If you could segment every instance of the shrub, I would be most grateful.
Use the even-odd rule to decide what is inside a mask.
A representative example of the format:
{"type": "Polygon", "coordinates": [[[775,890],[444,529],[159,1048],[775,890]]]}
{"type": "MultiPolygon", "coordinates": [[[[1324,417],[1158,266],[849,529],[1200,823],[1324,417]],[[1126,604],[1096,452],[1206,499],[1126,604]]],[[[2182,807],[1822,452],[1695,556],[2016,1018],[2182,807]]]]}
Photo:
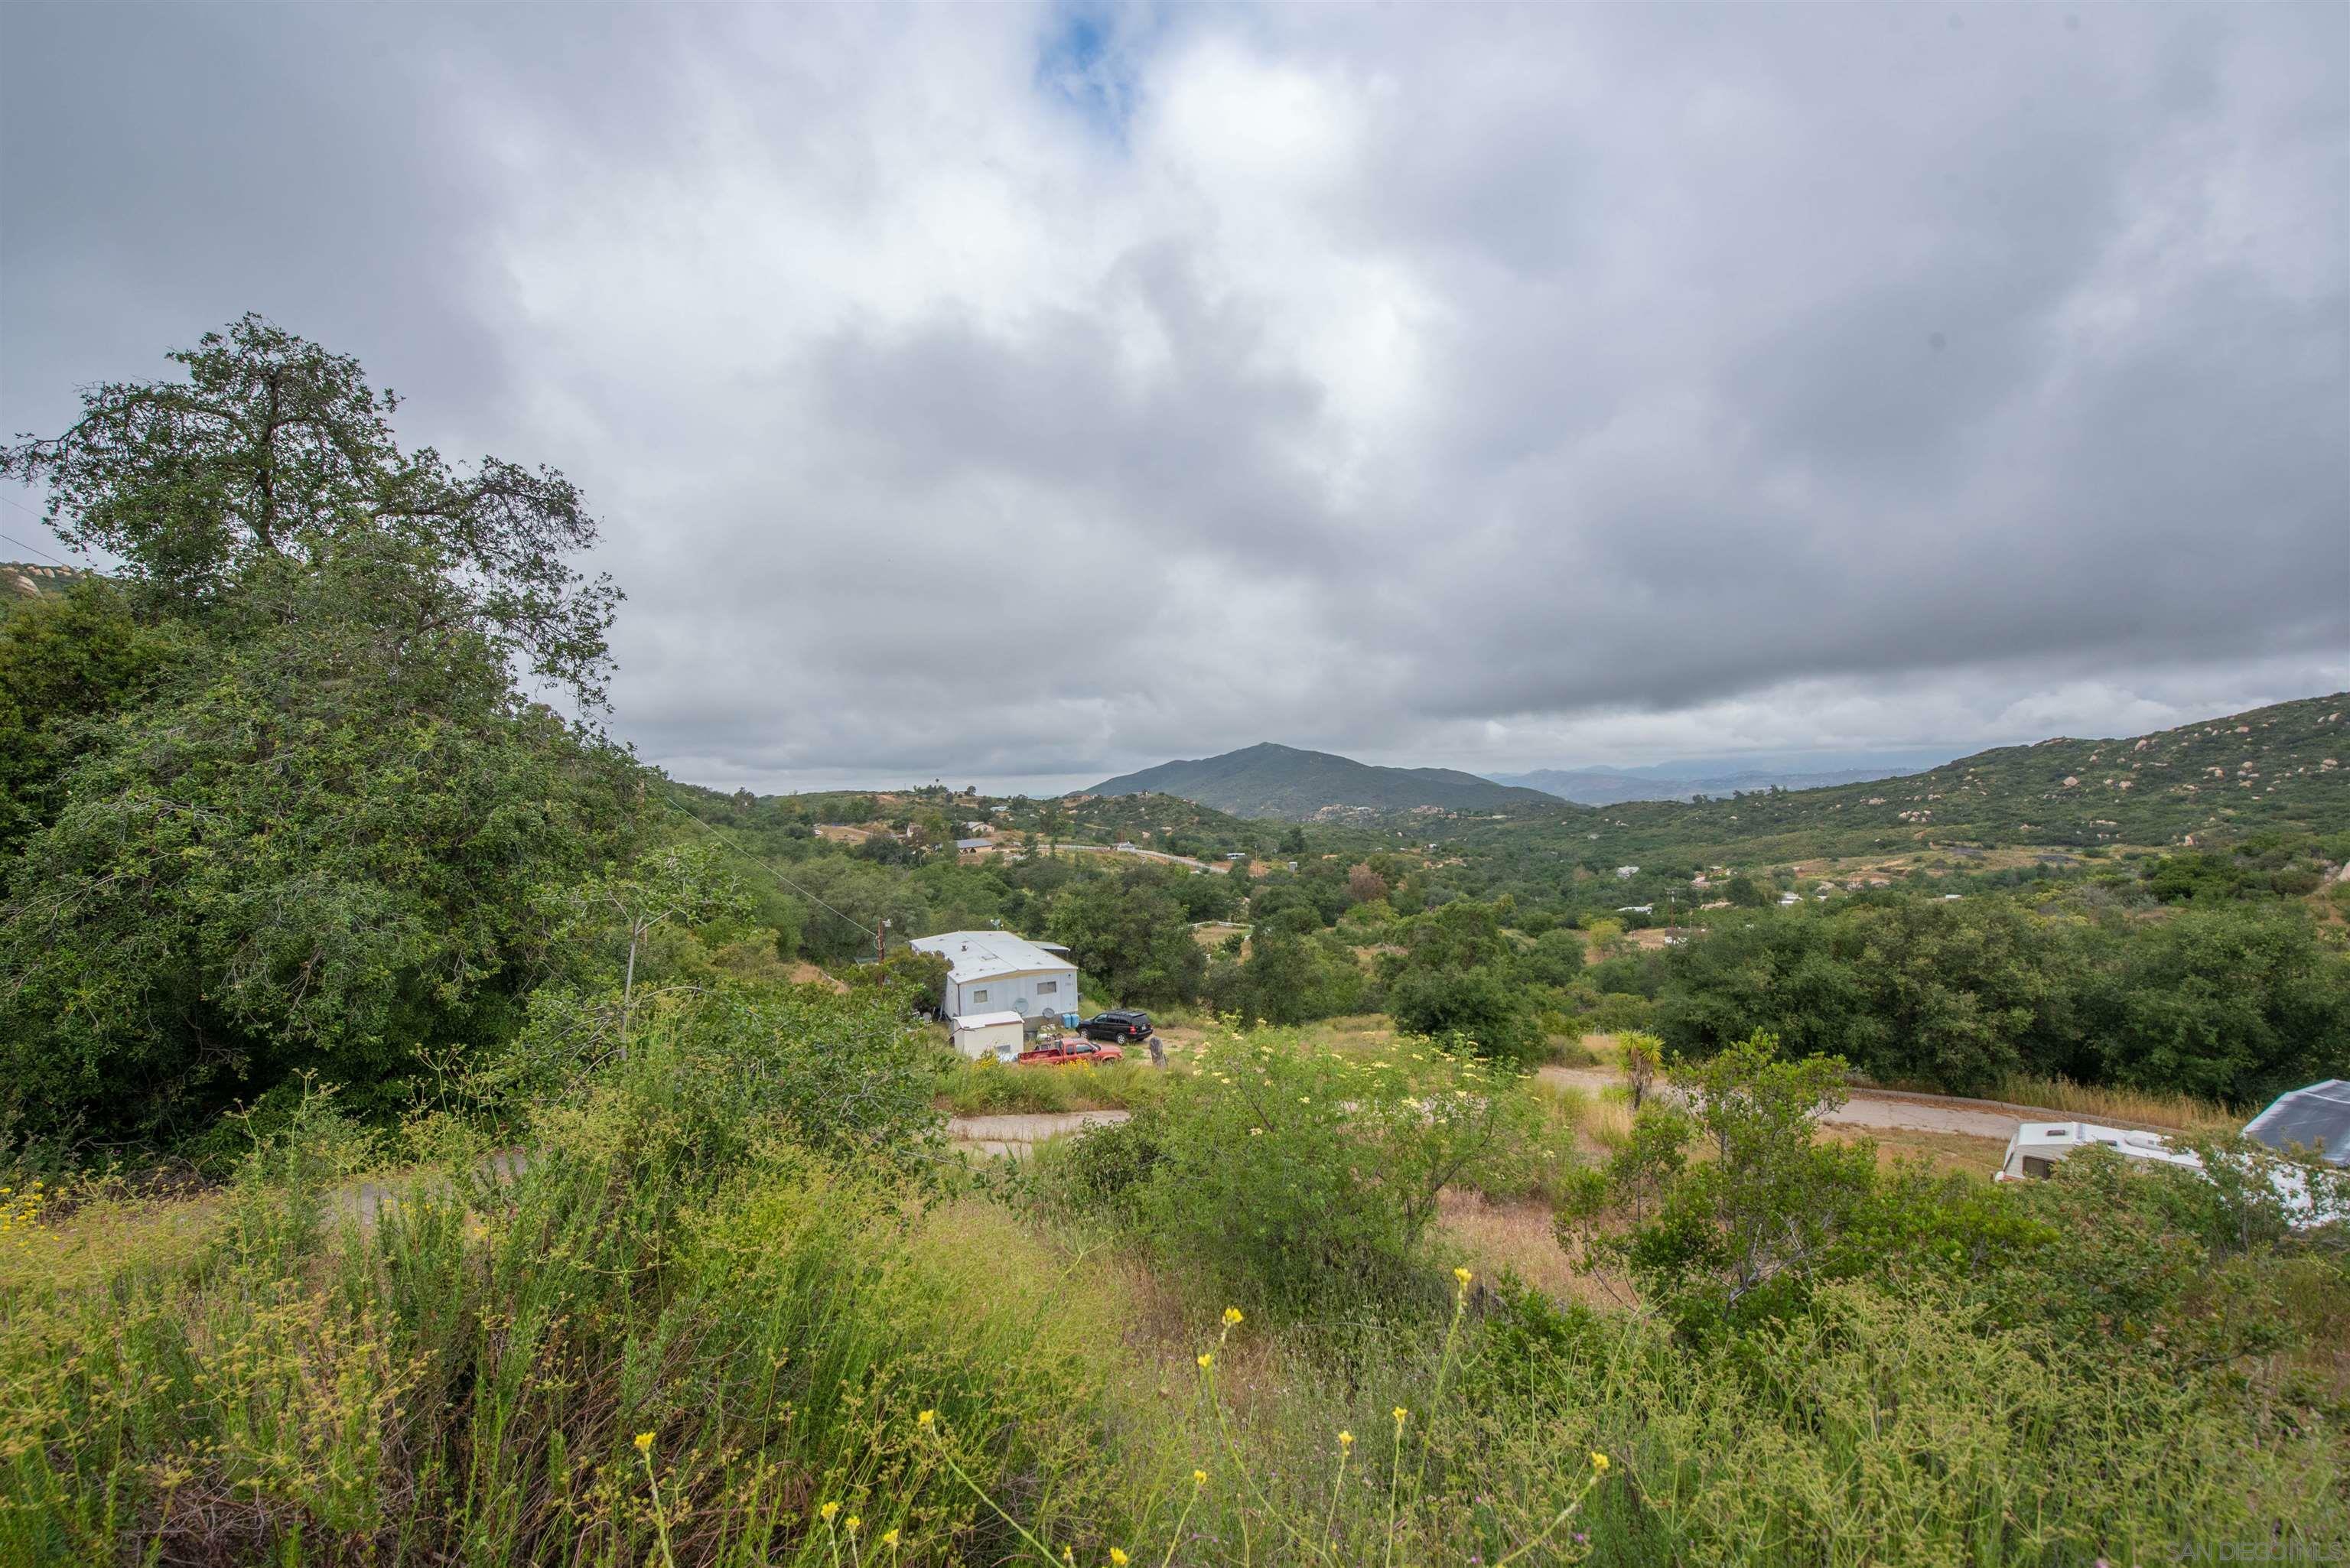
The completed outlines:
{"type": "Polygon", "coordinates": [[[1547,1056],[1547,1044],[1523,993],[1493,969],[1451,971],[1415,967],[1406,970],[1388,990],[1388,1009],[1400,1031],[1419,1035],[1454,1037],[1490,1058],[1521,1067],[1537,1064],[1547,1056]]]}
{"type": "Polygon", "coordinates": [[[0,1561],[645,1562],[664,1535],[680,1563],[815,1562],[826,1555],[816,1505],[830,1499],[914,1543],[912,1560],[1002,1559],[1007,1540],[918,1436],[916,1411],[935,1408],[957,1436],[947,1451],[1045,1528],[1101,1516],[1115,1481],[1086,1461],[1100,1446],[1105,1345],[1095,1325],[1119,1315],[1101,1280],[1070,1282],[1047,1250],[998,1210],[926,1203],[892,1171],[836,1139],[833,1159],[776,1136],[798,1118],[789,1098],[760,1098],[717,1054],[660,1037],[541,1115],[526,1159],[424,1176],[370,1217],[323,1183],[350,1168],[354,1140],[316,1107],[302,1111],[247,1164],[213,1244],[190,1267],[120,1266],[96,1291],[12,1287],[1,1315],[0,1561]]]}
{"type": "Polygon", "coordinates": [[[1529,1094],[1469,1058],[1428,1044],[1397,1045],[1368,1054],[1307,1047],[1285,1031],[1213,1037],[1203,1048],[1196,1074],[1172,1084],[1156,1132],[1163,1155],[1139,1203],[1152,1231],[1171,1252],[1204,1271],[1231,1294],[1289,1314],[1374,1308],[1422,1294],[1430,1282],[1423,1246],[1443,1186],[1470,1179],[1534,1137],[1541,1116],[1529,1094]]]}

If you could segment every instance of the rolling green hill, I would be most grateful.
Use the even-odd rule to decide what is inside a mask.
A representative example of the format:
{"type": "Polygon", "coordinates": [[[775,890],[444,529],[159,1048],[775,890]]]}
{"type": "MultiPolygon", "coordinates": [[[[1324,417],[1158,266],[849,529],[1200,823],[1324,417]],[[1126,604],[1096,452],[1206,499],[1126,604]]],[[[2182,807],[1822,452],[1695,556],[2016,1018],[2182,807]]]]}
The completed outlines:
{"type": "Polygon", "coordinates": [[[1437,768],[1403,769],[1366,764],[1341,756],[1265,742],[1208,759],[1176,761],[1098,784],[1090,793],[1098,796],[1157,793],[1191,800],[1242,817],[1278,817],[1302,820],[1361,812],[1383,814],[1419,809],[1486,810],[1558,805],[1556,799],[1535,790],[1501,784],[1463,772],[1437,768]]]}
{"type": "Polygon", "coordinates": [[[1513,814],[1506,823],[1439,825],[1430,831],[1468,843],[1517,838],[1583,847],[1576,858],[1637,861],[1642,854],[1683,853],[1726,860],[1854,854],[1924,846],[2184,846],[2272,830],[2322,833],[2350,830],[2350,693],[2334,693],[2137,736],[2102,740],[2062,738],[1976,753],[1928,771],[1897,778],[1802,791],[1769,791],[1694,802],[1649,802],[1513,814]]]}

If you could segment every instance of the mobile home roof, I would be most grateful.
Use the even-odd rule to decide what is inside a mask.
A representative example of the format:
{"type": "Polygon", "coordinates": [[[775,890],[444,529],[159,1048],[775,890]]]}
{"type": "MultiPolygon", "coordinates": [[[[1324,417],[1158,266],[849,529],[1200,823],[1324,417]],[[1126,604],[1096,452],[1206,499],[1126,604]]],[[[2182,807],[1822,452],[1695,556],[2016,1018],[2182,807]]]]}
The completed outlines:
{"type": "Polygon", "coordinates": [[[913,939],[908,945],[918,951],[936,953],[950,961],[951,981],[957,984],[1014,974],[1070,971],[1076,967],[1066,950],[1054,944],[1035,943],[1003,931],[993,930],[953,932],[913,939]]]}

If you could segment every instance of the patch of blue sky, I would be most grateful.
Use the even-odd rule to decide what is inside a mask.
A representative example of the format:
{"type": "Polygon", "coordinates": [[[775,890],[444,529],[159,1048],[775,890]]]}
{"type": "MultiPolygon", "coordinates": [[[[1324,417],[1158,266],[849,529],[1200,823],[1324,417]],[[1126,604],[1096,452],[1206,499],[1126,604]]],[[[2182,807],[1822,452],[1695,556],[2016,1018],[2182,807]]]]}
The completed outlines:
{"type": "Polygon", "coordinates": [[[1158,25],[1155,8],[1074,1],[1053,6],[1040,35],[1035,78],[1037,89],[1065,105],[1100,136],[1123,147],[1136,106],[1140,53],[1158,25]]]}

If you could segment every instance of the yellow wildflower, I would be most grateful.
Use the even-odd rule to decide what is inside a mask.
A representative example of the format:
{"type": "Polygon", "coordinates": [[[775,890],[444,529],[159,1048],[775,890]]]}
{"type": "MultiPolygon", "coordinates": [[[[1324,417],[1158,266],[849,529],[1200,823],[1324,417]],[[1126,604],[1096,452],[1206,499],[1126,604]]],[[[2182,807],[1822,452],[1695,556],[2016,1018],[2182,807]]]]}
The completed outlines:
{"type": "Polygon", "coordinates": [[[931,1428],[935,1422],[936,1413],[934,1409],[923,1409],[917,1417],[918,1427],[927,1429],[931,1428]]]}
{"type": "Polygon", "coordinates": [[[1201,1353],[1197,1358],[1197,1366],[1203,1370],[1209,1369],[1212,1366],[1213,1356],[1211,1353],[1201,1353]]]}
{"type": "Polygon", "coordinates": [[[840,1506],[837,1501],[826,1501],[819,1509],[819,1517],[828,1524],[837,1513],[840,1506]]]}
{"type": "Polygon", "coordinates": [[[1399,1406],[1393,1408],[1391,1412],[1394,1420],[1399,1429],[1402,1427],[1408,1418],[1409,1413],[1406,1407],[1399,1406]]]}
{"type": "Polygon", "coordinates": [[[1595,1473],[1604,1474],[1609,1467],[1609,1460],[1607,1455],[1598,1451],[1592,1451],[1589,1456],[1591,1465],[1595,1473]]]}
{"type": "Polygon", "coordinates": [[[1222,1321],[1229,1325],[1237,1325],[1243,1321],[1243,1314],[1238,1307],[1229,1306],[1222,1312],[1222,1321]]]}
{"type": "Polygon", "coordinates": [[[893,1527],[884,1532],[879,1538],[880,1544],[894,1548],[898,1545],[899,1535],[899,1530],[893,1527]]]}
{"type": "Polygon", "coordinates": [[[1209,1479],[1207,1473],[1202,1469],[1194,1469],[1193,1478],[1196,1487],[1204,1487],[1209,1479]]]}
{"type": "Polygon", "coordinates": [[[1468,1287],[1473,1278],[1471,1272],[1464,1266],[1454,1268],[1453,1274],[1460,1286],[1464,1290],[1468,1287]]]}
{"type": "Polygon", "coordinates": [[[649,1453],[655,1440],[655,1433],[651,1431],[644,1431],[637,1434],[634,1438],[634,1446],[639,1453],[649,1453]]]}
{"type": "Polygon", "coordinates": [[[1124,1568],[1128,1562],[1128,1555],[1122,1550],[1113,1546],[1109,1551],[1109,1559],[1114,1568],[1124,1568]]]}
{"type": "Polygon", "coordinates": [[[861,1518],[851,1514],[845,1521],[844,1529],[853,1535],[861,1526],[861,1518]]]}
{"type": "Polygon", "coordinates": [[[1350,1431],[1342,1430],[1338,1435],[1337,1439],[1342,1449],[1349,1449],[1354,1443],[1355,1439],[1350,1431]]]}

